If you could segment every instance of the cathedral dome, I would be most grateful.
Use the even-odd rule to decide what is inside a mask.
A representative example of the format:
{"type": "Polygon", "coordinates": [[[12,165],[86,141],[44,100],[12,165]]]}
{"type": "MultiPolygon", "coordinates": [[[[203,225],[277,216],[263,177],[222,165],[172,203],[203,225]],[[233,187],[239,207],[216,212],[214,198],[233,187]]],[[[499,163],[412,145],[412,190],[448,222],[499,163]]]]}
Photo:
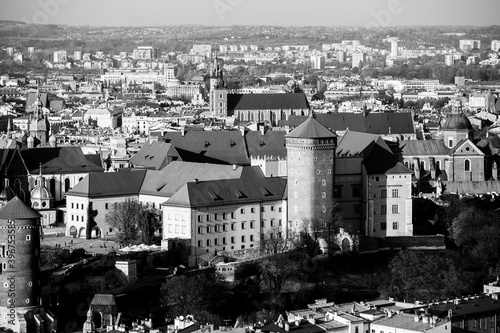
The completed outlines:
{"type": "Polygon", "coordinates": [[[442,130],[446,130],[450,131],[455,130],[473,130],[473,127],[471,123],[467,117],[462,113],[458,114],[449,115],[444,124],[442,127],[442,130]]]}
{"type": "Polygon", "coordinates": [[[31,192],[31,199],[34,200],[47,200],[52,199],[52,197],[48,190],[45,187],[41,186],[36,186],[31,192]]]}
{"type": "Polygon", "coordinates": [[[15,195],[13,191],[10,187],[4,187],[0,193],[0,200],[3,201],[8,201],[12,199],[15,195]]]}

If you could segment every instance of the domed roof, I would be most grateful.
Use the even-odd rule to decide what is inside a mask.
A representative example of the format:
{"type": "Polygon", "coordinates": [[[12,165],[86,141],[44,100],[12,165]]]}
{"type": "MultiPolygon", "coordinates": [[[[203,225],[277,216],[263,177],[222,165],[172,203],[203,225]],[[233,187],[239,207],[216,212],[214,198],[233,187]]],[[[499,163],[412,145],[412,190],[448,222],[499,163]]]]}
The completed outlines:
{"type": "Polygon", "coordinates": [[[442,130],[473,130],[473,127],[471,123],[467,117],[462,113],[458,113],[460,114],[455,114],[449,115],[444,124],[442,127],[442,130]]]}
{"type": "Polygon", "coordinates": [[[34,200],[47,200],[52,199],[52,197],[50,193],[45,187],[41,186],[35,186],[37,187],[33,188],[30,194],[31,194],[31,199],[34,200]]]}
{"type": "Polygon", "coordinates": [[[7,201],[11,200],[15,195],[13,191],[10,187],[4,187],[0,193],[0,200],[7,201]]]}

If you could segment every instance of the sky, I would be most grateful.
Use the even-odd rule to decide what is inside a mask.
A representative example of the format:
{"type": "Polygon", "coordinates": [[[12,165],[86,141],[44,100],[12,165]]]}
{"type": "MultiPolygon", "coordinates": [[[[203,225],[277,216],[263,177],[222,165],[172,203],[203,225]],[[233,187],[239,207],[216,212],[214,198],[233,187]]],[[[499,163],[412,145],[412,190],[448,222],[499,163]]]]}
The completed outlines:
{"type": "Polygon", "coordinates": [[[0,0],[0,20],[12,20],[30,23],[103,26],[156,26],[194,24],[219,26],[232,25],[324,26],[389,26],[412,25],[471,25],[482,26],[499,24],[500,0],[322,0],[0,0]]]}

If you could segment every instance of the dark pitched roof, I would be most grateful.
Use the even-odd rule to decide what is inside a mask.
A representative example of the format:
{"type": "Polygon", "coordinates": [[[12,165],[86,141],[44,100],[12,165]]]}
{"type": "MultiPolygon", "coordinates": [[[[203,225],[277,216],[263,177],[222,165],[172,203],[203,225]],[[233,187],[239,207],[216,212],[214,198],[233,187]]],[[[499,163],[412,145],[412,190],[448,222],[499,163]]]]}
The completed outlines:
{"type": "Polygon", "coordinates": [[[450,148],[446,147],[443,140],[400,140],[400,146],[402,150],[403,156],[432,156],[445,155],[449,154],[450,148]]]}
{"type": "Polygon", "coordinates": [[[174,146],[168,143],[155,141],[144,144],[138,152],[131,158],[130,163],[136,167],[140,167],[144,168],[149,169],[159,170],[163,168],[173,159],[179,158],[179,155],[176,150],[174,146]]]}
{"type": "Polygon", "coordinates": [[[40,218],[41,215],[36,211],[28,206],[20,199],[17,196],[12,199],[0,209],[0,219],[35,219],[40,218]]]}
{"type": "Polygon", "coordinates": [[[125,195],[138,194],[146,174],[146,170],[123,170],[118,172],[108,172],[92,173],[88,175],[83,179],[72,189],[66,195],[84,196],[87,197],[100,197],[125,195]]]}
{"type": "Polygon", "coordinates": [[[282,199],[286,188],[286,180],[281,178],[266,178],[260,169],[254,168],[247,169],[242,173],[242,177],[238,179],[228,179],[197,182],[190,182],[181,187],[164,205],[190,207],[237,204],[248,202],[265,201],[273,201],[282,199]]]}
{"type": "Polygon", "coordinates": [[[409,169],[399,162],[398,157],[393,154],[389,151],[375,142],[372,142],[363,152],[364,157],[363,163],[366,169],[368,174],[391,174],[406,173],[411,174],[414,172],[409,169]]]}
{"type": "Polygon", "coordinates": [[[161,170],[157,171],[153,170],[148,170],[140,190],[140,194],[146,194],[170,197],[182,186],[188,182],[197,179],[202,181],[219,179],[240,178],[244,169],[249,168],[259,168],[249,166],[233,168],[233,166],[227,165],[208,164],[187,162],[183,161],[174,161],[161,170]]]}
{"type": "Polygon", "coordinates": [[[335,153],[339,156],[347,155],[350,156],[358,155],[362,154],[365,149],[373,142],[375,142],[382,147],[391,153],[390,149],[380,135],[356,132],[349,130],[342,136],[339,142],[335,153]]]}
{"type": "MultiPolygon", "coordinates": [[[[334,114],[316,114],[316,120],[317,120],[332,131],[344,131],[347,129],[358,132],[377,134],[402,134],[415,133],[415,129],[411,113],[370,113],[367,115],[360,113],[338,113],[334,114]]],[[[306,120],[307,116],[295,116],[291,115],[288,121],[283,122],[283,125],[287,125],[291,127],[296,127],[306,120]]]]}
{"type": "Polygon", "coordinates": [[[84,155],[80,147],[46,147],[44,148],[37,148],[21,150],[19,152],[27,169],[31,174],[35,174],[39,173],[39,163],[42,163],[42,174],[73,173],[102,172],[105,171],[101,165],[97,165],[93,162],[94,157],[87,159],[86,155],[84,155]]]}
{"type": "Polygon", "coordinates": [[[228,111],[243,110],[256,110],[299,109],[309,109],[309,104],[306,95],[303,93],[288,93],[284,94],[227,94],[228,104],[228,111]]]}
{"type": "Polygon", "coordinates": [[[317,120],[312,116],[311,116],[286,136],[293,138],[333,138],[338,136],[323,125],[317,120]]]}
{"type": "Polygon", "coordinates": [[[251,156],[271,156],[286,158],[285,131],[267,131],[264,135],[259,131],[249,131],[243,136],[240,131],[188,131],[184,136],[179,132],[168,132],[162,137],[163,141],[170,143],[175,147],[180,157],[184,161],[203,163],[228,164],[249,165],[251,156]]]}

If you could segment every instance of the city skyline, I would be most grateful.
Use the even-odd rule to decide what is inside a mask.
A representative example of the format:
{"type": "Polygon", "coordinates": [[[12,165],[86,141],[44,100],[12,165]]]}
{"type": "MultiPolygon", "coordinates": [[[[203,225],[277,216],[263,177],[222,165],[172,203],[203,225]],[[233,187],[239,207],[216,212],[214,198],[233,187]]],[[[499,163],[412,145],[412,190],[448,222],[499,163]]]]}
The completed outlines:
{"type": "Polygon", "coordinates": [[[485,26],[498,24],[496,13],[500,12],[500,2],[493,0],[481,0],[472,7],[464,0],[422,0],[418,1],[408,0],[359,0],[355,2],[347,2],[320,0],[309,0],[306,7],[297,5],[298,1],[282,0],[190,0],[176,1],[144,0],[139,3],[129,0],[88,1],[68,0],[22,0],[3,3],[0,19],[46,24],[105,26],[162,26],[192,24],[219,26],[242,25],[307,26],[388,26],[421,25],[442,25],[485,26]]]}

